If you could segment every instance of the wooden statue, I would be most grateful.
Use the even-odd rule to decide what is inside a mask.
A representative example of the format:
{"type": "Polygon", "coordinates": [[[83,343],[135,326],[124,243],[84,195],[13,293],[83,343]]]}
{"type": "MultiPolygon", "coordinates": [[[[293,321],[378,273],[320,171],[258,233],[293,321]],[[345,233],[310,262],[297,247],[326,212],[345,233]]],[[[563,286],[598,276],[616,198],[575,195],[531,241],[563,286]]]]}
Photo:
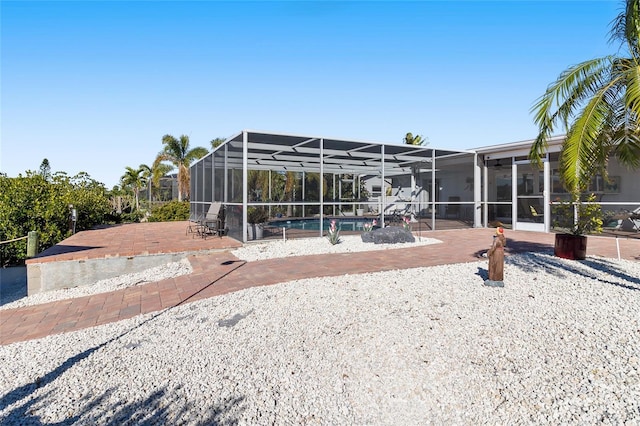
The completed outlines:
{"type": "Polygon", "coordinates": [[[488,268],[489,279],[485,281],[485,285],[489,286],[500,287],[504,286],[503,279],[504,281],[504,248],[506,245],[506,239],[504,233],[504,229],[499,226],[496,230],[491,247],[486,254],[489,259],[488,268]]]}

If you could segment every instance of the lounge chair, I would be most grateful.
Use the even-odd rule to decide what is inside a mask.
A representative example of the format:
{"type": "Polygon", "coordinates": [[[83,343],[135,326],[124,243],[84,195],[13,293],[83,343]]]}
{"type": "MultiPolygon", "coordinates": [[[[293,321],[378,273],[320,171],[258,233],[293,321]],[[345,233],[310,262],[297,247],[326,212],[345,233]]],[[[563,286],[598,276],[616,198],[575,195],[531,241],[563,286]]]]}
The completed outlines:
{"type": "Polygon", "coordinates": [[[630,217],[625,219],[621,222],[620,228],[624,231],[633,232],[639,232],[640,230],[640,219],[634,219],[630,217]]]}
{"type": "Polygon", "coordinates": [[[623,231],[636,232],[640,232],[640,206],[630,213],[628,217],[622,220],[620,227],[623,231]]]}

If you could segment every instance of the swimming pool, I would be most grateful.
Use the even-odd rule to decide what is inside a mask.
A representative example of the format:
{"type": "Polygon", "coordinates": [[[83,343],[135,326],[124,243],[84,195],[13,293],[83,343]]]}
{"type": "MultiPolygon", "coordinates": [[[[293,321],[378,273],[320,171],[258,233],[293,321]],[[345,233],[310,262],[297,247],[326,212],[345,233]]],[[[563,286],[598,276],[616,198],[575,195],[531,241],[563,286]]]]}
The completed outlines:
{"type": "MultiPolygon", "coordinates": [[[[267,225],[279,228],[307,230],[319,231],[320,222],[319,218],[293,218],[291,219],[287,219],[272,221],[267,225]]],[[[341,218],[323,218],[323,229],[328,229],[332,220],[335,220],[338,229],[345,231],[363,231],[363,225],[366,223],[370,224],[373,219],[361,217],[345,217],[341,218]]]]}

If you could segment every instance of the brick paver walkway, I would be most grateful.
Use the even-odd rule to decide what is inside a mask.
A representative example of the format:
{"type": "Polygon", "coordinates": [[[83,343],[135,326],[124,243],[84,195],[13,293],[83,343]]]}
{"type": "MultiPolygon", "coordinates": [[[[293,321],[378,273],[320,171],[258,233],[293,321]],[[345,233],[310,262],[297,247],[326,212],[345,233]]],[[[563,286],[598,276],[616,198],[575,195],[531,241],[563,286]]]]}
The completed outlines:
{"type": "MultiPolygon", "coordinates": [[[[102,256],[129,255],[164,252],[176,249],[180,251],[201,251],[189,257],[193,270],[192,274],[111,292],[28,307],[0,311],[0,344],[7,344],[112,322],[194,301],[256,286],[269,285],[297,279],[326,276],[333,276],[475,261],[480,253],[487,249],[491,241],[493,229],[471,229],[425,232],[423,236],[442,240],[442,244],[400,249],[353,253],[296,257],[295,263],[289,259],[275,259],[252,262],[242,262],[226,250],[239,246],[238,242],[229,238],[211,238],[204,240],[185,235],[186,223],[159,225],[157,229],[145,228],[148,224],[124,225],[115,231],[117,236],[110,234],[108,230],[86,231],[64,241],[62,246],[72,247],[71,251],[59,247],[46,254],[48,260],[102,256]],[[112,251],[121,246],[122,252],[112,251]],[[139,243],[142,238],[147,244],[139,243]]],[[[622,258],[640,261],[640,240],[589,237],[588,255],[618,258],[618,246],[622,258]]],[[[529,251],[553,251],[554,234],[549,234],[506,230],[508,243],[507,254],[529,251]]]]}

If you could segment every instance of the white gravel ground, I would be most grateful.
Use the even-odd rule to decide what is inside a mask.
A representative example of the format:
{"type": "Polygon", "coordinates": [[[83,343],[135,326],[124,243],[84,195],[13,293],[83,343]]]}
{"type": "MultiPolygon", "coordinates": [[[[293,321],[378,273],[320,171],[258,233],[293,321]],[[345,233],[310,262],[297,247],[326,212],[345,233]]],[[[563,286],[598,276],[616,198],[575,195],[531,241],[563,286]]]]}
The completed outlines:
{"type": "Polygon", "coordinates": [[[340,236],[340,243],[333,245],[325,238],[313,238],[271,241],[248,244],[231,252],[240,259],[248,261],[252,261],[286,257],[319,254],[327,254],[356,252],[405,248],[441,243],[442,241],[433,238],[417,237],[415,243],[387,244],[383,244],[363,243],[360,235],[340,236]]]}
{"type": "Polygon", "coordinates": [[[258,287],[103,326],[0,347],[0,424],[232,424],[249,425],[284,424],[375,425],[454,424],[640,424],[640,263],[599,258],[578,262],[561,260],[545,254],[508,256],[504,289],[482,286],[487,261],[463,264],[296,281],[267,287],[258,287]]]}

